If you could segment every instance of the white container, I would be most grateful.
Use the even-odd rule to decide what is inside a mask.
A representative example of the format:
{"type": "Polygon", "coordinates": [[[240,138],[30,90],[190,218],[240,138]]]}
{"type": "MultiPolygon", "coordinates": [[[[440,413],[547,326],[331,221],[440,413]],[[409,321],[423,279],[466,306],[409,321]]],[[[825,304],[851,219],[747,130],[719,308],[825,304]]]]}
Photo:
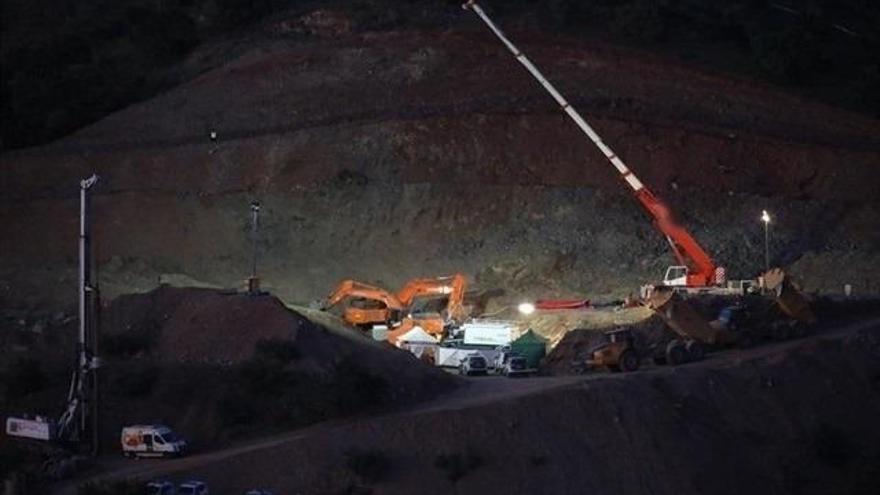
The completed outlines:
{"type": "Polygon", "coordinates": [[[11,436],[46,441],[54,440],[56,433],[56,424],[53,422],[44,418],[38,417],[34,419],[10,417],[6,419],[6,435],[11,436]]]}
{"type": "Polygon", "coordinates": [[[469,345],[505,346],[511,344],[517,326],[513,322],[495,320],[487,321],[473,320],[462,325],[462,329],[464,336],[463,343],[469,345]]]}

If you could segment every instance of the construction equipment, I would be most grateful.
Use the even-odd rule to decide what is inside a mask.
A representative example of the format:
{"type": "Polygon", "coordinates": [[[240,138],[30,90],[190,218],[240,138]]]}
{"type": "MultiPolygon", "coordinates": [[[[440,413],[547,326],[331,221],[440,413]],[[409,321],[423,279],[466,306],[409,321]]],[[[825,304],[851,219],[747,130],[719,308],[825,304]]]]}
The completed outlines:
{"type": "Polygon", "coordinates": [[[604,143],[597,133],[519,49],[501,31],[474,0],[469,0],[462,8],[475,12],[531,75],[539,82],[556,101],[560,107],[599,149],[618,172],[623,180],[628,185],[639,202],[654,220],[654,224],[667,240],[680,265],[668,267],[664,279],[664,285],[694,287],[720,286],[726,283],[726,272],[724,268],[717,266],[706,251],[686,229],[677,223],[668,206],[648,189],[635,175],[612,149],[604,143]]]}
{"type": "Polygon", "coordinates": [[[428,333],[434,335],[444,335],[452,325],[459,324],[465,316],[463,301],[467,285],[466,278],[461,274],[432,278],[419,278],[411,280],[396,294],[380,288],[352,280],[342,281],[328,297],[322,309],[327,310],[346,300],[351,301],[343,312],[343,318],[346,323],[365,329],[371,328],[375,325],[387,325],[389,329],[386,339],[393,344],[401,336],[416,326],[423,328],[428,333]],[[447,300],[443,308],[437,312],[417,312],[417,300],[447,295],[447,300]]]}
{"type": "Polygon", "coordinates": [[[811,325],[817,322],[817,318],[809,306],[806,299],[793,283],[783,270],[779,268],[772,268],[766,272],[759,278],[761,287],[772,296],[781,310],[790,317],[799,322],[811,325]]]}
{"type": "MultiPolygon", "coordinates": [[[[680,294],[669,287],[658,287],[644,303],[655,312],[678,337],[667,343],[662,358],[670,364],[701,360],[707,350],[734,344],[744,346],[764,340],[783,340],[804,335],[809,325],[815,323],[816,319],[800,292],[793,287],[792,283],[780,269],[773,269],[761,279],[770,281],[774,290],[772,300],[757,294],[745,294],[735,298],[723,297],[714,299],[715,304],[724,303],[716,319],[710,321],[702,315],[680,294]]],[[[709,301],[700,300],[702,304],[707,306],[704,311],[713,309],[709,301]]]]}
{"type": "Polygon", "coordinates": [[[397,294],[398,300],[411,311],[417,308],[413,307],[417,299],[438,296],[448,296],[448,301],[442,312],[449,318],[457,319],[462,317],[464,296],[467,288],[467,283],[464,275],[457,273],[450,276],[443,276],[435,278],[422,278],[410,280],[397,294]]]}
{"type": "Polygon", "coordinates": [[[590,350],[590,356],[585,363],[592,368],[605,368],[611,371],[620,371],[627,372],[636,371],[640,364],[640,360],[634,346],[634,341],[632,333],[629,329],[622,328],[604,333],[608,340],[590,350]]]}
{"type": "MultiPolygon", "coordinates": [[[[687,230],[677,222],[668,206],[645,186],[610,147],[605,144],[596,132],[532,63],[505,35],[474,0],[469,0],[462,8],[475,12],[529,73],[544,87],[562,109],[604,155],[631,189],[635,197],[652,218],[655,226],[666,238],[679,265],[669,267],[659,288],[670,287],[687,292],[703,294],[744,295],[755,282],[751,280],[728,282],[725,269],[717,265],[707,252],[687,230]]],[[[720,344],[732,337],[713,329],[680,299],[676,299],[667,291],[662,290],[653,295],[654,286],[645,286],[643,292],[643,298],[649,301],[648,305],[656,310],[678,334],[688,339],[685,345],[693,348],[693,355],[702,354],[701,344],[720,344]]],[[[803,297],[789,282],[781,270],[771,271],[763,277],[765,287],[774,292],[777,303],[784,312],[799,321],[810,322],[815,321],[803,297]]],[[[677,356],[683,352],[678,343],[673,343],[667,354],[677,356]]]]}
{"type": "Polygon", "coordinates": [[[403,335],[413,328],[419,326],[429,334],[443,336],[454,326],[461,324],[465,316],[463,303],[467,285],[466,278],[461,274],[455,274],[450,276],[443,276],[435,278],[422,278],[410,280],[397,294],[397,298],[407,309],[406,315],[397,326],[388,332],[387,340],[393,344],[403,335]],[[416,306],[418,300],[437,296],[447,296],[447,300],[443,308],[438,312],[422,312],[416,306]]]}
{"type": "Polygon", "coordinates": [[[363,328],[368,328],[378,324],[389,324],[400,321],[406,310],[405,306],[401,303],[397,296],[383,289],[352,280],[344,280],[338,284],[334,291],[330,294],[321,309],[325,311],[348,299],[351,303],[344,309],[343,318],[346,323],[363,328]]]}
{"type": "Polygon", "coordinates": [[[94,373],[100,364],[95,352],[96,336],[94,330],[96,323],[94,316],[97,297],[97,289],[92,283],[91,218],[90,210],[91,203],[89,191],[98,181],[96,174],[80,182],[79,276],[79,323],[76,353],[76,362],[72,376],[65,410],[57,421],[40,416],[32,417],[8,417],[6,423],[6,434],[10,436],[66,444],[74,444],[84,441],[86,432],[92,431],[92,454],[97,454],[97,381],[94,373]]]}
{"type": "Polygon", "coordinates": [[[736,343],[740,335],[728,329],[711,325],[708,320],[701,315],[677,293],[669,287],[658,287],[646,301],[646,305],[655,312],[679,338],[673,340],[667,343],[664,354],[662,358],[669,364],[676,365],[691,361],[699,361],[705,356],[707,346],[714,347],[736,343]]]}

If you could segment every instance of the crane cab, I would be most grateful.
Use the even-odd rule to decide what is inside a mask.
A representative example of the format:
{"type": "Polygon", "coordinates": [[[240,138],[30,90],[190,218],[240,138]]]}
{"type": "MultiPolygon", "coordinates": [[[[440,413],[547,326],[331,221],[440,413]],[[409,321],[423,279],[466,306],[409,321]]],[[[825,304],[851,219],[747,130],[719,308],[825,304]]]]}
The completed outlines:
{"type": "Polygon", "coordinates": [[[688,285],[688,268],[685,266],[671,266],[667,268],[663,281],[663,285],[675,287],[686,286],[688,285]]]}

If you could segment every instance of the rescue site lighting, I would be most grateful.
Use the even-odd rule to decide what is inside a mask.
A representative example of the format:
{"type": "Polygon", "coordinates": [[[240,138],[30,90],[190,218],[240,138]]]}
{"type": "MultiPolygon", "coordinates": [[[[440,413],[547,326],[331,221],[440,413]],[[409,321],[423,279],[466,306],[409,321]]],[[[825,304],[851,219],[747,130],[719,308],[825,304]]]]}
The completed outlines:
{"type": "Polygon", "coordinates": [[[529,315],[535,312],[535,304],[528,302],[524,302],[518,305],[518,310],[521,314],[525,315],[529,315]]]}
{"type": "Polygon", "coordinates": [[[769,256],[769,225],[771,220],[770,216],[766,210],[762,210],[761,220],[764,224],[765,256],[765,272],[769,271],[770,267],[769,256]]]}

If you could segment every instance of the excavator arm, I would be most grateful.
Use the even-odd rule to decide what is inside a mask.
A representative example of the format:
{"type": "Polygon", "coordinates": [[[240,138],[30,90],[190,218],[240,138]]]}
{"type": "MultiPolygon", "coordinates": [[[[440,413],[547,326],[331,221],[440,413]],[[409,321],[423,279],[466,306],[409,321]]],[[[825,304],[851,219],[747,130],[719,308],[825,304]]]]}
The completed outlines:
{"type": "Polygon", "coordinates": [[[389,323],[398,319],[405,309],[396,296],[383,289],[352,280],[343,280],[328,297],[324,304],[322,309],[326,311],[343,301],[349,298],[367,301],[367,305],[359,307],[352,305],[345,308],[343,314],[343,320],[352,325],[361,326],[368,326],[381,323],[389,323]]]}
{"type": "Polygon", "coordinates": [[[335,290],[329,295],[324,304],[322,309],[326,310],[338,304],[342,301],[348,298],[360,298],[382,302],[388,308],[394,310],[403,310],[404,306],[396,296],[383,289],[352,280],[344,280],[338,284],[335,290]]]}
{"type": "Polygon", "coordinates": [[[431,278],[412,279],[397,293],[397,298],[405,307],[410,308],[416,298],[438,295],[449,295],[445,311],[450,318],[457,318],[460,314],[467,285],[466,278],[461,273],[450,276],[431,278]]]}
{"type": "Polygon", "coordinates": [[[609,146],[605,144],[597,133],[530,61],[506,36],[494,23],[474,0],[470,0],[463,5],[464,9],[474,11],[532,76],[548,91],[561,108],[600,150],[629,186],[640,203],[653,218],[655,226],[667,239],[678,262],[688,268],[687,285],[694,286],[703,286],[721,283],[719,271],[709,255],[686,229],[675,222],[668,207],[648,189],[644,185],[609,146]]]}

